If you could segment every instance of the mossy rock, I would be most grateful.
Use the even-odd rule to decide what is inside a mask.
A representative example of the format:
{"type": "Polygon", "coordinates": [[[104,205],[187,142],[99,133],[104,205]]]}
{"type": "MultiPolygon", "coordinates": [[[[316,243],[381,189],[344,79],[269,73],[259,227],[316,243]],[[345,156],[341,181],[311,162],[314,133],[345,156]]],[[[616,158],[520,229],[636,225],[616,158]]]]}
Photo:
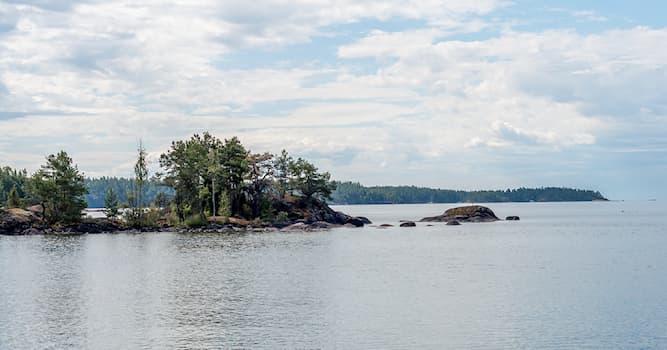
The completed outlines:
{"type": "Polygon", "coordinates": [[[430,217],[426,217],[420,220],[423,222],[447,222],[451,221],[468,222],[491,222],[500,220],[490,208],[478,205],[470,205],[472,206],[467,206],[452,208],[446,211],[442,215],[430,217]]]}

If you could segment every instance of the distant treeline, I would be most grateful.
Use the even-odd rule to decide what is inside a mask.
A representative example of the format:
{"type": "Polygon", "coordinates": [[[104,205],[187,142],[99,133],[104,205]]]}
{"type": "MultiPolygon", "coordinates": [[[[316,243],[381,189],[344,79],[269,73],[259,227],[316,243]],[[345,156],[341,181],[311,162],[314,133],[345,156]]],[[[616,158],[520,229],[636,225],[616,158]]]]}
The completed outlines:
{"type": "Polygon", "coordinates": [[[28,177],[26,170],[19,170],[4,166],[0,168],[0,207],[4,206],[13,196],[12,201],[20,202],[20,199],[26,196],[26,185],[28,177]]]}
{"type": "Polygon", "coordinates": [[[486,202],[547,202],[607,200],[599,191],[552,187],[534,188],[524,188],[501,190],[479,191],[466,191],[448,190],[409,186],[379,186],[365,187],[358,183],[348,182],[338,182],[336,190],[332,194],[332,204],[407,204],[430,203],[448,203],[471,202],[481,203],[486,202]]]}
{"type": "MultiPolygon", "coordinates": [[[[83,181],[88,189],[88,194],[83,196],[90,208],[105,208],[105,197],[110,189],[114,192],[119,199],[121,205],[127,201],[128,195],[134,194],[135,188],[135,180],[130,178],[105,177],[99,178],[87,178],[83,181]]],[[[153,180],[148,180],[142,190],[145,203],[154,203],[158,194],[163,193],[169,197],[173,197],[174,191],[171,187],[161,185],[160,182],[153,180]]]]}

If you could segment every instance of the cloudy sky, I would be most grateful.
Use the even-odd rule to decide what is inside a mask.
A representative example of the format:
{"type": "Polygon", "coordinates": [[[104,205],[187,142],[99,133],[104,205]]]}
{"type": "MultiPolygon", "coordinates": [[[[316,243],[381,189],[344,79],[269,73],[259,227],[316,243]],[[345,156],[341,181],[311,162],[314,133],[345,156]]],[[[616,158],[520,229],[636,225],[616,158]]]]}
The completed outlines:
{"type": "Polygon", "coordinates": [[[263,0],[247,1],[187,0],[112,1],[0,0],[0,164],[36,170],[48,154],[65,149],[88,176],[130,176],[138,140],[142,139],[154,161],[173,141],[207,129],[221,139],[237,135],[251,150],[277,152],[284,148],[295,155],[305,157],[340,180],[355,180],[367,185],[408,184],[457,189],[494,189],[523,186],[566,186],[595,189],[614,199],[667,198],[667,21],[664,1],[392,0],[263,0]]]}

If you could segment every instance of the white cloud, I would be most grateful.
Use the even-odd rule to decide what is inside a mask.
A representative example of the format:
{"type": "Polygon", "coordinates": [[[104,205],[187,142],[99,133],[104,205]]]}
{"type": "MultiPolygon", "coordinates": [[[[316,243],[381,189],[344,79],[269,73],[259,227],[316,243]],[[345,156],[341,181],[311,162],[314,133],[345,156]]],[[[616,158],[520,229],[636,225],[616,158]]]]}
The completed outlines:
{"type": "MultiPolygon", "coordinates": [[[[56,7],[46,2],[0,3],[0,112],[25,112],[25,117],[0,117],[1,161],[26,167],[44,156],[33,153],[66,148],[81,162],[81,167],[97,175],[129,172],[137,140],[142,137],[155,155],[167,148],[170,141],[208,130],[223,138],[237,135],[255,151],[277,151],[281,148],[316,157],[321,167],[332,166],[334,173],[346,178],[383,178],[385,172],[394,171],[393,181],[412,182],[410,171],[438,171],[444,162],[455,162],[461,169],[450,174],[475,181],[473,162],[515,153],[552,154],[589,147],[623,134],[623,130],[633,129],[627,149],[662,149],[664,144],[637,146],[641,132],[664,130],[667,103],[662,95],[667,87],[667,30],[641,27],[583,35],[574,30],[521,31],[508,29],[465,41],[452,39],[458,34],[509,26],[513,19],[496,19],[494,11],[510,4],[504,1],[381,1],[267,0],[248,3],[195,0],[166,4],[160,1],[75,2],[56,7]],[[277,49],[288,53],[293,44],[313,43],[326,38],[336,37],[336,27],[368,20],[374,20],[347,42],[327,53],[330,57],[299,65],[231,67],[231,56],[256,54],[269,63],[277,49]],[[406,30],[392,24],[396,19],[412,21],[406,30]],[[13,149],[16,143],[33,150],[19,152],[13,149]]],[[[573,16],[595,20],[596,12],[572,12],[573,16]]],[[[498,182],[508,178],[499,173],[498,182]]]]}

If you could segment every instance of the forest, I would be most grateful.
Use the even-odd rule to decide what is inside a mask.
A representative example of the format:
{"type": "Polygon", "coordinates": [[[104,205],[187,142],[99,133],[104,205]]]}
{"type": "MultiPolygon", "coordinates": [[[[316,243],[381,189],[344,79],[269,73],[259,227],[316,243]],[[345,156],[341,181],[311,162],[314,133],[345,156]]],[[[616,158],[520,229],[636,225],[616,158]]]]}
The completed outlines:
{"type": "Polygon", "coordinates": [[[607,200],[599,191],[554,187],[509,189],[505,190],[491,190],[469,191],[438,189],[410,186],[378,186],[366,187],[356,182],[336,182],[336,189],[332,194],[331,204],[406,204],[429,203],[459,203],[528,202],[592,201],[594,200],[607,200]]]}

